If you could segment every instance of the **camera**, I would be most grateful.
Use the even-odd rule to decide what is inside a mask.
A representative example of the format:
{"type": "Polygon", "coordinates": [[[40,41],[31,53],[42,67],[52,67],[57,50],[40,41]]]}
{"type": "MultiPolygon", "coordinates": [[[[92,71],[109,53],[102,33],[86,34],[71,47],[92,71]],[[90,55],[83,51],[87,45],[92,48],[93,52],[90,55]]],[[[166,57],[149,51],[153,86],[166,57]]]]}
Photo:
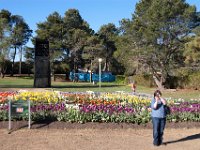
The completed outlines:
{"type": "Polygon", "coordinates": [[[156,96],[160,97],[160,93],[156,93],[156,96]]]}

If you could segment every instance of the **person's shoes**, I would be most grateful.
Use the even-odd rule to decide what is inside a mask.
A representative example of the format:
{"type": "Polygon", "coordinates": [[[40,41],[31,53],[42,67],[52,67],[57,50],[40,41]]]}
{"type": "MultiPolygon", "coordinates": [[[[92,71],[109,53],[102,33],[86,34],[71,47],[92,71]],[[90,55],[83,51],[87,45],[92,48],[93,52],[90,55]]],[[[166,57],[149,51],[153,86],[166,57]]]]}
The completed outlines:
{"type": "Polygon", "coordinates": [[[154,146],[160,146],[160,144],[157,144],[153,143],[154,146]]]}

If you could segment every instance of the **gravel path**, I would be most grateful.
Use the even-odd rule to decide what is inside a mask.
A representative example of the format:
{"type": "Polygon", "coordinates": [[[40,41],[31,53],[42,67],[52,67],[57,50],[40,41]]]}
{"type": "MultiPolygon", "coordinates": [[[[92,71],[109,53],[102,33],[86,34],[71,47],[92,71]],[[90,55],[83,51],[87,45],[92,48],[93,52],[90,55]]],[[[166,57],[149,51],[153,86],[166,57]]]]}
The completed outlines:
{"type": "Polygon", "coordinates": [[[194,128],[190,129],[165,129],[164,141],[168,144],[157,147],[152,146],[152,129],[30,129],[32,130],[24,129],[17,130],[8,135],[7,129],[0,129],[0,149],[3,150],[153,150],[157,149],[162,150],[200,150],[200,128],[194,128]]]}

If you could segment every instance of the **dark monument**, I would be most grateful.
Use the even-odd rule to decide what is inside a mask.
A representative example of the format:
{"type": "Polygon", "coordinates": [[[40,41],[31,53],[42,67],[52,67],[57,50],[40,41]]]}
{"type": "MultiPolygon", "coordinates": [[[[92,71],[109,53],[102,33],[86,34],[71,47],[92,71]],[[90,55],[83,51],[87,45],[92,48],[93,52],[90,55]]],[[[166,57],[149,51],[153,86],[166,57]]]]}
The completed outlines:
{"type": "Polygon", "coordinates": [[[34,72],[34,87],[36,88],[40,88],[51,87],[51,73],[50,68],[49,51],[49,41],[46,40],[36,39],[35,48],[35,53],[34,72]]]}

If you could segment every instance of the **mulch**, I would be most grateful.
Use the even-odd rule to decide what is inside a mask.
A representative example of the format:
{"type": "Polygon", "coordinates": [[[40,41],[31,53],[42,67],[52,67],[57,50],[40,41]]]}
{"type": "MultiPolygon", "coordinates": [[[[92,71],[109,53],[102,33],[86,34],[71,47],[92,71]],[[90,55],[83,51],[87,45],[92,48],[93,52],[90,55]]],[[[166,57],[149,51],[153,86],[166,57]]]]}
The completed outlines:
{"type": "MultiPolygon", "coordinates": [[[[131,128],[138,129],[152,129],[152,124],[150,123],[138,125],[139,124],[125,123],[100,123],[90,122],[82,124],[80,123],[72,123],[66,122],[52,121],[54,122],[48,121],[43,121],[39,122],[32,122],[31,125],[31,129],[127,129],[131,128]]],[[[186,129],[193,128],[200,128],[200,123],[198,122],[181,122],[177,123],[171,122],[167,122],[166,127],[167,128],[171,128],[175,129],[182,128],[188,128],[186,129]]],[[[11,126],[12,124],[12,129],[16,130],[17,129],[27,128],[28,126],[28,121],[12,121],[11,126]]],[[[8,128],[8,121],[0,121],[0,129],[4,129],[8,128]]]]}

